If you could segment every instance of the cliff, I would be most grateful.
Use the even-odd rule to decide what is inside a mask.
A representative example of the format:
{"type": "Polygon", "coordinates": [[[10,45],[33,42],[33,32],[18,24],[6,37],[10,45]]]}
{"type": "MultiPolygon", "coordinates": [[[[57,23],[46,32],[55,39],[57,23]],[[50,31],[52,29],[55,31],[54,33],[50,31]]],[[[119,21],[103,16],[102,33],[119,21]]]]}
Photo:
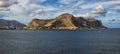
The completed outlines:
{"type": "Polygon", "coordinates": [[[27,26],[23,24],[18,22],[19,21],[13,20],[8,20],[0,19],[0,29],[23,29],[24,26],[27,26]]]}
{"type": "Polygon", "coordinates": [[[61,30],[61,29],[65,30],[64,29],[72,30],[81,29],[105,29],[106,27],[102,25],[102,22],[98,20],[91,18],[86,19],[82,17],[74,17],[73,15],[66,13],[64,14],[63,14],[53,19],[44,20],[40,19],[33,19],[28,25],[28,29],[34,30],[38,30],[51,29],[61,30]]]}

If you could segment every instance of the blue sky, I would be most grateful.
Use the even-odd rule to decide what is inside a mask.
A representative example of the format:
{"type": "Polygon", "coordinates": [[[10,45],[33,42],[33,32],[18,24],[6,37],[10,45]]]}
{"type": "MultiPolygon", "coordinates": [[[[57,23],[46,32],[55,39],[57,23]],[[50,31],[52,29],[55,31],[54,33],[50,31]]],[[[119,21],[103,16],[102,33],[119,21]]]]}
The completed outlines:
{"type": "Polygon", "coordinates": [[[59,15],[63,13],[69,13],[74,15],[75,16],[91,17],[102,21],[104,25],[110,28],[120,28],[120,0],[0,0],[0,18],[3,19],[12,20],[16,20],[22,23],[27,24],[33,19],[35,18],[44,19],[49,19],[54,18],[59,15]],[[93,9],[99,6],[100,4],[106,11],[107,9],[107,13],[105,13],[105,16],[97,16],[96,18],[92,12],[93,9]]]}

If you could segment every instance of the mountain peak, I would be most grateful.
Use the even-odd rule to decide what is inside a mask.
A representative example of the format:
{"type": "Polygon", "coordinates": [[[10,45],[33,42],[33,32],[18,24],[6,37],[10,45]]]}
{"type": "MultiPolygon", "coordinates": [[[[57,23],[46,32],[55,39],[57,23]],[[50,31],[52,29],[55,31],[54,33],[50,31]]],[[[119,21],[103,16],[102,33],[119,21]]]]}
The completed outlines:
{"type": "Polygon", "coordinates": [[[45,20],[37,19],[37,21],[33,21],[33,19],[28,26],[30,27],[28,29],[38,30],[45,29],[58,29],[56,30],[67,29],[71,30],[80,29],[95,29],[99,28],[97,29],[105,28],[107,28],[103,26],[101,22],[101,21],[94,19],[86,19],[83,17],[75,17],[72,15],[68,13],[64,13],[66,14],[62,14],[54,19],[50,20],[45,20]]]}
{"type": "Polygon", "coordinates": [[[73,16],[74,15],[67,13],[63,13],[65,14],[61,14],[61,15],[57,17],[57,19],[68,18],[72,18],[73,16]]]}
{"type": "Polygon", "coordinates": [[[63,13],[65,14],[63,14],[59,15],[64,17],[65,16],[72,16],[74,15],[67,13],[63,13]]]}

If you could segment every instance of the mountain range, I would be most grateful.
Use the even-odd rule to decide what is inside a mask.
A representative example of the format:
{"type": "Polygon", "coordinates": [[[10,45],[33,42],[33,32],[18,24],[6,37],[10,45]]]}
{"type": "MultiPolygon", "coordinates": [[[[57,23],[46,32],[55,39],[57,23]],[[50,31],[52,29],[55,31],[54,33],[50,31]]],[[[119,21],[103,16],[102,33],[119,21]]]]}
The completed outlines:
{"type": "Polygon", "coordinates": [[[15,20],[10,20],[0,19],[0,29],[21,29],[25,26],[27,26],[15,20]]]}
{"type": "Polygon", "coordinates": [[[71,14],[67,13],[63,13],[65,14],[62,14],[59,16],[53,19],[40,19],[34,18],[27,26],[15,20],[8,20],[0,19],[0,29],[15,29],[24,30],[22,29],[31,30],[50,30],[48,29],[53,30],[70,30],[85,29],[104,29],[108,28],[104,26],[100,20],[97,20],[93,18],[89,18],[79,17],[75,17],[71,14]]]}
{"type": "Polygon", "coordinates": [[[100,20],[97,20],[93,18],[87,18],[79,17],[75,17],[71,14],[67,13],[63,13],[65,14],[62,14],[59,16],[53,19],[48,19],[46,20],[42,19],[38,19],[36,18],[31,21],[28,25],[28,29],[33,30],[46,30],[50,29],[61,30],[69,30],[84,29],[103,29],[108,28],[104,26],[100,20]]]}

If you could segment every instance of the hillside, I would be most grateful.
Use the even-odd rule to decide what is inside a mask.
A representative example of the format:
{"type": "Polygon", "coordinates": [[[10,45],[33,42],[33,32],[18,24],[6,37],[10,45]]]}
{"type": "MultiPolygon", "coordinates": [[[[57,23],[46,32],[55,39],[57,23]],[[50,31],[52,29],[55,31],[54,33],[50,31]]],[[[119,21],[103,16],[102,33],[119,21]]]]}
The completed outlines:
{"type": "Polygon", "coordinates": [[[53,19],[44,20],[40,19],[36,19],[36,18],[31,21],[28,25],[28,29],[35,30],[39,30],[52,29],[61,30],[64,29],[62,30],[66,29],[70,30],[83,29],[105,29],[106,28],[102,23],[102,22],[93,18],[90,18],[86,19],[82,17],[74,17],[73,15],[66,13],[64,14],[63,14],[53,19]]]}
{"type": "Polygon", "coordinates": [[[0,29],[21,29],[25,26],[27,26],[23,24],[18,22],[19,21],[13,20],[8,20],[0,19],[0,29]]]}

